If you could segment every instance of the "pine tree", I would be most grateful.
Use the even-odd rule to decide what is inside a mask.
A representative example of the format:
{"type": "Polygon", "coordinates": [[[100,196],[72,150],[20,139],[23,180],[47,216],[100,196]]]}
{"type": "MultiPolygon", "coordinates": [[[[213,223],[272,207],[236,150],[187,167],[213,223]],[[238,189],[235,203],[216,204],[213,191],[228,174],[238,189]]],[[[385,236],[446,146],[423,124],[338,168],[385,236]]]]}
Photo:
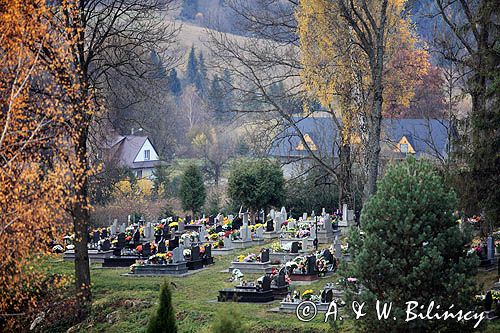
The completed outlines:
{"type": "Polygon", "coordinates": [[[225,117],[226,109],[224,92],[223,88],[221,84],[221,80],[216,74],[211,82],[209,94],[209,106],[214,115],[214,118],[219,121],[222,121],[225,117]]]}
{"type": "Polygon", "coordinates": [[[198,62],[196,58],[194,45],[193,45],[189,54],[186,73],[186,77],[188,84],[191,84],[196,85],[196,83],[198,76],[198,62]]]}
{"type": "Polygon", "coordinates": [[[159,307],[157,311],[150,319],[147,329],[147,333],[177,333],[177,327],[175,319],[175,314],[174,310],[172,306],[171,297],[171,292],[169,288],[168,284],[165,280],[161,288],[160,295],[160,302],[159,307]]]}
{"type": "Polygon", "coordinates": [[[198,167],[194,165],[190,165],[183,174],[181,182],[180,195],[182,206],[184,210],[190,210],[194,214],[199,211],[203,206],[205,202],[206,196],[206,191],[202,175],[198,167]]]}
{"type": "Polygon", "coordinates": [[[416,320],[406,322],[406,302],[413,301],[426,306],[433,300],[444,312],[452,303],[465,311],[473,309],[472,304],[476,292],[475,277],[478,258],[474,255],[467,255],[465,246],[470,238],[460,230],[453,215],[456,202],[455,194],[447,190],[441,178],[429,163],[409,159],[389,169],[378,185],[378,192],[364,205],[360,221],[364,232],[364,238],[360,240],[359,233],[355,233],[357,240],[349,241],[354,245],[352,251],[353,261],[344,275],[356,277],[364,288],[360,295],[350,294],[351,298],[366,303],[365,308],[375,310],[375,301],[392,302],[391,320],[377,320],[376,311],[368,311],[364,320],[357,321],[363,331],[376,332],[411,332],[464,331],[456,321],[436,320],[432,321],[416,320]],[[398,319],[393,321],[393,316],[398,319]]]}
{"type": "Polygon", "coordinates": [[[171,70],[169,74],[169,87],[170,91],[173,95],[177,97],[181,95],[182,93],[182,89],[180,81],[178,78],[176,69],[175,68],[171,70]]]}
{"type": "Polygon", "coordinates": [[[195,83],[196,88],[197,88],[200,93],[205,93],[205,88],[207,77],[207,70],[204,59],[203,53],[200,51],[198,59],[198,71],[195,83]]]}
{"type": "Polygon", "coordinates": [[[183,0],[182,7],[180,14],[180,18],[181,17],[188,20],[193,20],[198,12],[198,0],[183,0]]]}

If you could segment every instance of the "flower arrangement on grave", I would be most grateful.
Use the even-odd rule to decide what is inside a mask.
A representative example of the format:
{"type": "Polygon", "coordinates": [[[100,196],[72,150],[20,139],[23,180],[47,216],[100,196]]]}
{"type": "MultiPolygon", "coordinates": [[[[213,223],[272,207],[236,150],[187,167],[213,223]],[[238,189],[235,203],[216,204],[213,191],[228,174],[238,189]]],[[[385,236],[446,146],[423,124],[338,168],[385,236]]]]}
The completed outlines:
{"type": "Polygon", "coordinates": [[[316,266],[320,276],[322,276],[328,272],[328,268],[326,260],[321,256],[320,258],[317,258],[316,262],[316,266]]]}
{"type": "Polygon", "coordinates": [[[179,223],[177,222],[171,222],[170,224],[169,222],[169,227],[172,228],[178,229],[179,223]]]}
{"type": "Polygon", "coordinates": [[[206,245],[202,245],[199,247],[199,251],[200,255],[203,255],[205,253],[205,249],[206,245]]]}
{"type": "Polygon", "coordinates": [[[236,240],[240,239],[240,234],[239,230],[234,230],[229,234],[229,238],[230,236],[232,240],[236,240]]]}
{"type": "Polygon", "coordinates": [[[300,256],[298,256],[293,259],[285,264],[285,268],[286,266],[292,273],[297,270],[304,274],[306,270],[306,257],[300,256]]]}
{"type": "Polygon", "coordinates": [[[500,291],[493,290],[491,291],[492,297],[492,299],[497,302],[500,301],[500,291]]]}
{"type": "Polygon", "coordinates": [[[138,253],[142,253],[143,249],[143,246],[142,245],[138,245],[135,249],[138,253]]]}
{"type": "Polygon", "coordinates": [[[239,255],[237,258],[238,262],[255,262],[257,261],[257,257],[256,254],[252,253],[251,253],[246,256],[242,255],[239,255]]]}
{"type": "Polygon", "coordinates": [[[191,250],[189,249],[184,249],[183,252],[184,257],[191,257],[191,250]]]}
{"type": "Polygon", "coordinates": [[[283,252],[284,249],[283,248],[280,242],[278,241],[274,242],[270,245],[271,250],[274,252],[283,252]]]}
{"type": "Polygon", "coordinates": [[[132,236],[129,235],[125,237],[125,241],[128,242],[132,240],[132,236]]]}
{"type": "Polygon", "coordinates": [[[144,230],[144,226],[140,226],[139,228],[139,232],[141,236],[141,237],[145,237],[144,230]]]}
{"type": "Polygon", "coordinates": [[[219,240],[220,237],[219,234],[215,233],[211,234],[208,237],[210,241],[215,241],[219,240]]]}
{"type": "Polygon", "coordinates": [[[154,231],[157,232],[161,230],[163,230],[164,226],[164,224],[162,223],[158,223],[160,224],[156,224],[154,227],[154,231]]]}
{"type": "Polygon", "coordinates": [[[148,258],[148,262],[154,264],[167,264],[172,262],[172,260],[173,256],[171,252],[166,252],[168,253],[157,253],[153,255],[148,258]]]}
{"type": "Polygon", "coordinates": [[[296,238],[305,238],[310,236],[310,230],[309,230],[305,228],[299,228],[301,229],[297,231],[295,235],[296,238]]]}
{"type": "Polygon", "coordinates": [[[306,290],[302,293],[302,299],[305,300],[310,300],[314,293],[314,290],[310,289],[306,290]]]}

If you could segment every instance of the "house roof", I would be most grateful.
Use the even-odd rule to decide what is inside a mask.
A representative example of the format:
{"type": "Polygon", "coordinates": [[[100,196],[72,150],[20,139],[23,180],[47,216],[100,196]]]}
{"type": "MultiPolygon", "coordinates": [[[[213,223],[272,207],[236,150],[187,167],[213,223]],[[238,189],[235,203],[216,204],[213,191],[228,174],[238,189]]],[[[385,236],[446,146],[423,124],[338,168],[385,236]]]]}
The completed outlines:
{"type": "Polygon", "coordinates": [[[125,136],[117,136],[108,141],[114,158],[116,158],[117,162],[122,165],[129,168],[133,169],[144,168],[152,168],[157,165],[163,163],[159,160],[152,160],[148,161],[134,162],[140,150],[144,144],[149,138],[146,136],[138,136],[129,135],[125,136]]]}
{"type": "MultiPolygon", "coordinates": [[[[401,155],[396,148],[399,141],[405,136],[416,152],[416,156],[446,156],[446,150],[448,143],[448,129],[450,125],[447,120],[437,119],[382,119],[382,156],[387,156],[401,155]]],[[[313,117],[299,118],[294,118],[295,125],[305,137],[306,133],[309,138],[317,148],[315,153],[322,157],[326,157],[334,155],[338,157],[338,150],[334,143],[338,138],[338,131],[334,119],[330,117],[313,117]]],[[[297,134],[294,126],[288,125],[275,138],[269,151],[270,155],[276,157],[284,157],[295,158],[306,157],[311,154],[307,149],[303,149],[303,145],[300,136],[297,134]]]]}

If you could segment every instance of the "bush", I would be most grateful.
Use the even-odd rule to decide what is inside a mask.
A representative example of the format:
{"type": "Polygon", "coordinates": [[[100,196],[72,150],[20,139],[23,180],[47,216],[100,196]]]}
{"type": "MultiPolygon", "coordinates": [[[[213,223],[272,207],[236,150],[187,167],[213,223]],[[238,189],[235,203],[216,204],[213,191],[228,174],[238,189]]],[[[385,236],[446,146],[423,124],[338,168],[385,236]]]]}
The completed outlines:
{"type": "Polygon", "coordinates": [[[202,175],[198,167],[194,165],[190,165],[186,170],[183,175],[181,183],[180,193],[180,197],[182,202],[182,206],[184,210],[191,210],[194,214],[200,210],[203,206],[205,202],[206,196],[206,192],[204,184],[202,175]]]}
{"type": "Polygon", "coordinates": [[[463,325],[475,324],[475,320],[464,323],[448,320],[414,320],[406,323],[406,302],[413,301],[426,306],[432,301],[441,307],[440,313],[455,303],[455,310],[474,310],[473,304],[474,296],[477,291],[475,281],[477,259],[475,255],[468,255],[465,246],[470,239],[460,230],[453,215],[456,203],[455,193],[446,189],[441,178],[429,163],[410,159],[389,169],[384,178],[378,183],[378,192],[368,200],[363,209],[361,217],[361,225],[365,234],[363,239],[357,237],[353,261],[345,275],[356,277],[361,285],[365,287],[359,296],[351,294],[350,302],[354,299],[367,303],[365,309],[375,309],[375,300],[392,304],[391,319],[394,315],[398,320],[379,321],[376,317],[376,311],[368,311],[365,320],[358,321],[361,330],[371,332],[404,331],[434,332],[441,331],[465,331],[463,325]]]}
{"type": "Polygon", "coordinates": [[[165,280],[161,288],[160,295],[160,303],[158,309],[156,313],[152,315],[148,324],[147,333],[177,333],[177,327],[175,319],[175,313],[171,301],[171,292],[169,288],[168,284],[165,280]]]}
{"type": "Polygon", "coordinates": [[[220,311],[217,316],[212,326],[212,333],[245,333],[249,331],[245,324],[244,325],[240,314],[233,309],[230,309],[226,311],[220,311]]]}

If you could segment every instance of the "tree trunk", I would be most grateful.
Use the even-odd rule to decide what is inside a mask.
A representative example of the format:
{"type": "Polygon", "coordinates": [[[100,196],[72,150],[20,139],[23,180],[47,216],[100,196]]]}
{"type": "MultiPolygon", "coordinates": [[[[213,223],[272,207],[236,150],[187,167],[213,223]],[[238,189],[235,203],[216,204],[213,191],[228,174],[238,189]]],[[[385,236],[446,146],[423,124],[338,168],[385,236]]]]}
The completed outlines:
{"type": "Polygon", "coordinates": [[[79,167],[85,169],[82,174],[80,179],[77,181],[76,192],[77,199],[72,209],[75,237],[75,273],[77,297],[77,316],[79,320],[85,319],[88,315],[90,311],[91,298],[89,258],[88,253],[88,227],[90,219],[90,209],[88,187],[89,187],[88,178],[87,138],[88,126],[80,131],[77,146],[77,155],[79,167]]]}
{"type": "Polygon", "coordinates": [[[351,175],[352,164],[351,157],[351,148],[349,144],[342,144],[340,148],[340,171],[338,179],[339,197],[339,208],[341,209],[344,203],[348,205],[348,207],[352,208],[352,197],[351,184],[352,180],[351,175]]]}

